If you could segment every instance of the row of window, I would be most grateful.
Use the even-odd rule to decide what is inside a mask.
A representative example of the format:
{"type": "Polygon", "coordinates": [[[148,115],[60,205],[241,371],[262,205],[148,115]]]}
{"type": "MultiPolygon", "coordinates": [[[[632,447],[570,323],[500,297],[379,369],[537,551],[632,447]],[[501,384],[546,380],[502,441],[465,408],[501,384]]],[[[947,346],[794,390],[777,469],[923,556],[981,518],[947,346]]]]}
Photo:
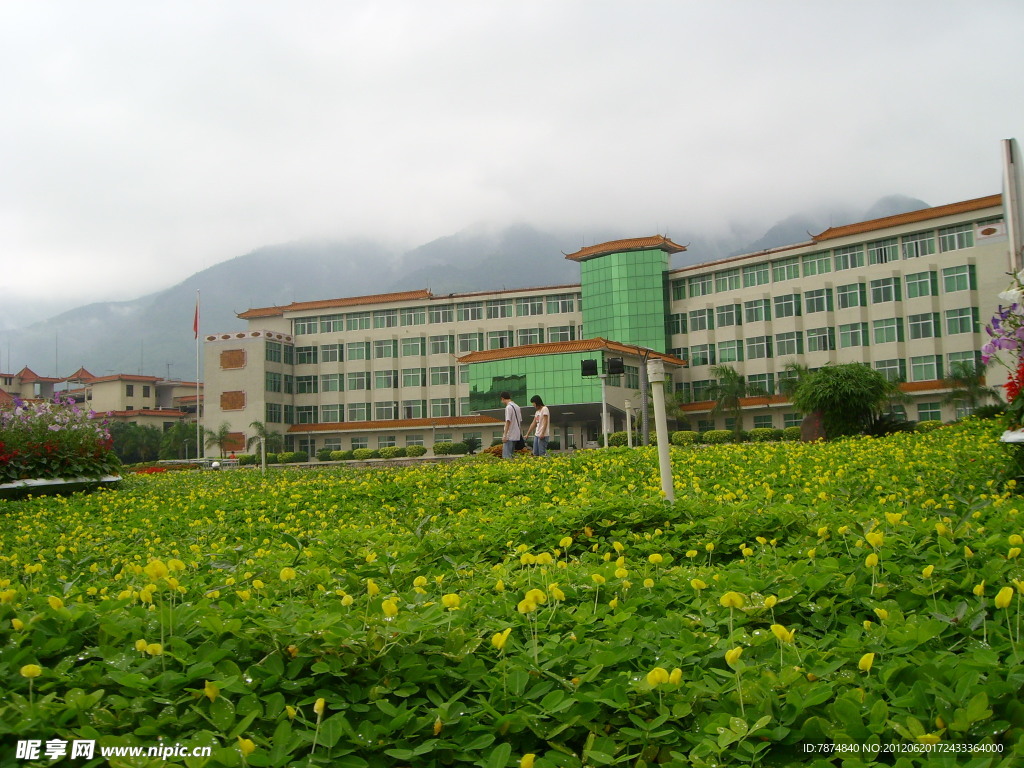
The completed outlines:
{"type": "Polygon", "coordinates": [[[546,296],[534,296],[484,301],[473,301],[439,305],[411,307],[304,317],[293,319],[293,335],[364,330],[416,325],[499,319],[546,314],[561,314],[575,312],[580,303],[579,294],[558,294],[546,296]]]}
{"type": "Polygon", "coordinates": [[[914,258],[974,247],[974,224],[963,224],[896,237],[891,237],[864,244],[853,245],[801,256],[796,256],[674,280],[672,284],[673,299],[678,300],[762,285],[856,268],[914,258]]]}
{"type": "MultiPolygon", "coordinates": [[[[917,413],[917,421],[942,420],[942,402],[921,402],[916,405],[917,413]]],[[[760,414],[753,417],[753,428],[776,428],[775,414],[760,414]]],[[[782,414],[782,427],[800,426],[804,415],[796,411],[782,414]]],[[[699,419],[696,424],[696,431],[705,432],[716,429],[716,422],[712,419],[699,419]]],[[[968,415],[970,410],[961,403],[956,406],[956,414],[957,418],[968,415]]],[[[735,426],[735,418],[725,418],[724,429],[733,430],[735,426]]],[[[895,405],[892,409],[904,418],[908,415],[902,405],[895,405]]]]}
{"type": "Polygon", "coordinates": [[[456,416],[456,404],[462,415],[469,415],[469,398],[452,398],[438,398],[427,400],[414,400],[352,403],[296,406],[288,404],[265,403],[265,415],[267,423],[304,424],[355,422],[365,421],[428,418],[443,418],[456,416]]]}
{"type": "MultiPolygon", "coordinates": [[[[896,276],[838,286],[834,289],[824,288],[760,299],[685,312],[675,313],[669,316],[668,331],[672,334],[721,328],[737,325],[816,313],[863,306],[882,303],[902,301],[904,283],[907,299],[939,295],[940,275],[933,270],[904,276],[903,282],[896,276]]],[[[945,294],[976,289],[975,265],[961,265],[941,270],[941,283],[945,294]]]]}

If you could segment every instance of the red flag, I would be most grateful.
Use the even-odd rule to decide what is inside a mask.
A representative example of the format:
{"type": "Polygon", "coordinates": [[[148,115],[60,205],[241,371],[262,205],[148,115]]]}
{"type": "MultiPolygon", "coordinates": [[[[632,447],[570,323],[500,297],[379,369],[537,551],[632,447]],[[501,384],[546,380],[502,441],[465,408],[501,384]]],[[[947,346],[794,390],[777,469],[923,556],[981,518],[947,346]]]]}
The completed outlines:
{"type": "Polygon", "coordinates": [[[198,340],[199,328],[199,298],[197,294],[195,311],[194,318],[194,331],[195,339],[198,340]]]}

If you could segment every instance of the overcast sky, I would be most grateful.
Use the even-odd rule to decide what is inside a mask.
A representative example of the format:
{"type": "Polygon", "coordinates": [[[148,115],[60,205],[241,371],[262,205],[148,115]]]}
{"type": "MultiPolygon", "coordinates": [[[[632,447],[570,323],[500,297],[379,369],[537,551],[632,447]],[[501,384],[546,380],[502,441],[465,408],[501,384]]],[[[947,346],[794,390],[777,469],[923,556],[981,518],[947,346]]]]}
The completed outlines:
{"type": "Polygon", "coordinates": [[[645,235],[671,227],[709,231],[739,219],[773,220],[824,201],[840,199],[864,206],[896,191],[939,204],[1000,192],[1000,139],[1024,135],[1023,68],[1024,2],[997,2],[721,2],[409,0],[405,2],[98,2],[4,2],[0,8],[0,296],[60,296],[77,300],[128,299],[179,282],[189,274],[264,245],[295,240],[368,236],[410,247],[479,223],[529,223],[586,232],[612,226],[645,235]]]}

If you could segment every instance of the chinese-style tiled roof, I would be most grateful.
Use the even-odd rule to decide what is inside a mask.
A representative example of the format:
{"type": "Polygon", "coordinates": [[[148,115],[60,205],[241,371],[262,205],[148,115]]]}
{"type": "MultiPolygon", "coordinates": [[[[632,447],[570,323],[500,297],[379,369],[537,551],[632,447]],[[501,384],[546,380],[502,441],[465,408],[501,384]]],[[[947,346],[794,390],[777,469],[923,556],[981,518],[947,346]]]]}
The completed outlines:
{"type": "Polygon", "coordinates": [[[281,316],[286,312],[310,311],[389,302],[425,300],[431,298],[432,294],[427,290],[421,289],[410,291],[344,298],[302,302],[294,302],[288,305],[263,308],[250,309],[237,315],[240,319],[251,319],[268,317],[281,316]]]}
{"type": "Polygon", "coordinates": [[[64,381],[71,382],[88,382],[96,377],[83,367],[80,367],[79,369],[65,378],[64,381]]]}
{"type": "Polygon", "coordinates": [[[115,417],[122,417],[145,416],[179,418],[194,415],[183,411],[167,409],[135,409],[133,410],[116,410],[101,412],[105,415],[115,417]]]}
{"type": "Polygon", "coordinates": [[[40,376],[26,366],[17,374],[15,376],[20,378],[22,382],[43,382],[58,383],[63,381],[63,379],[50,377],[44,377],[40,376]]]}
{"type": "Polygon", "coordinates": [[[465,364],[532,356],[561,354],[602,350],[642,357],[644,356],[661,359],[670,365],[685,366],[685,361],[670,355],[639,347],[599,338],[560,342],[552,342],[509,347],[498,349],[473,352],[458,358],[460,363],[465,364]]]}
{"type": "Polygon", "coordinates": [[[471,426],[487,426],[502,425],[501,421],[490,417],[479,415],[470,416],[431,418],[344,422],[293,425],[288,428],[288,433],[305,432],[327,432],[360,431],[399,429],[416,429],[447,428],[471,426]]]}
{"type": "Polygon", "coordinates": [[[3,390],[0,390],[0,406],[4,406],[14,404],[15,400],[14,396],[3,390]]]}
{"type": "Polygon", "coordinates": [[[116,381],[125,381],[155,383],[160,381],[159,377],[141,375],[125,374],[114,374],[112,375],[92,378],[86,383],[92,384],[116,381]]]}
{"type": "Polygon", "coordinates": [[[899,225],[908,224],[960,213],[966,213],[1000,205],[1003,197],[998,194],[985,197],[899,214],[878,219],[830,228],[813,238],[814,242],[855,235],[899,225]]]}
{"type": "Polygon", "coordinates": [[[583,248],[571,254],[566,254],[564,258],[575,261],[581,261],[609,254],[645,250],[661,250],[671,254],[685,251],[686,247],[673,242],[665,236],[658,235],[648,237],[617,240],[583,248]]]}

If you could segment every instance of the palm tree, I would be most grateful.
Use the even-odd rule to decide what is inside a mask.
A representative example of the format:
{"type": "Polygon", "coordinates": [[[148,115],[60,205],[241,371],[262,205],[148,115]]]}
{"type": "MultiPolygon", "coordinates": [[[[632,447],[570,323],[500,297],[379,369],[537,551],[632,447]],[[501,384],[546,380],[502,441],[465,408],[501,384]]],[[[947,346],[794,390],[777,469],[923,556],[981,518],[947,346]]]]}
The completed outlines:
{"type": "Polygon", "coordinates": [[[247,440],[246,449],[248,452],[254,445],[258,446],[262,440],[264,442],[265,450],[269,453],[273,453],[280,452],[283,443],[281,434],[277,432],[269,431],[265,423],[258,421],[253,421],[249,426],[254,430],[254,435],[247,440]]]}
{"type": "Polygon", "coordinates": [[[732,366],[723,364],[711,367],[711,372],[716,381],[708,388],[708,396],[716,402],[710,412],[712,418],[720,414],[728,418],[733,418],[733,431],[738,435],[741,430],[742,408],[741,399],[747,397],[767,394],[760,385],[749,385],[741,375],[732,366]]]}
{"type": "Polygon", "coordinates": [[[188,458],[189,453],[196,455],[195,445],[196,441],[196,431],[193,424],[178,422],[163,433],[160,445],[159,454],[161,459],[177,459],[188,458]]]}
{"type": "Polygon", "coordinates": [[[216,447],[220,450],[220,455],[223,459],[226,444],[232,441],[231,429],[228,423],[224,422],[215,430],[204,429],[206,437],[205,445],[207,448],[212,447],[216,447]]]}
{"type": "Polygon", "coordinates": [[[812,374],[811,368],[803,364],[793,362],[789,362],[784,365],[784,370],[790,375],[778,377],[778,392],[791,400],[796,389],[812,374]]]}
{"type": "Polygon", "coordinates": [[[950,404],[962,404],[967,414],[972,413],[980,406],[990,399],[1000,400],[999,390],[988,386],[983,383],[984,379],[985,366],[973,361],[957,361],[950,366],[949,374],[944,381],[944,386],[949,387],[950,391],[944,398],[943,402],[950,404]]]}

